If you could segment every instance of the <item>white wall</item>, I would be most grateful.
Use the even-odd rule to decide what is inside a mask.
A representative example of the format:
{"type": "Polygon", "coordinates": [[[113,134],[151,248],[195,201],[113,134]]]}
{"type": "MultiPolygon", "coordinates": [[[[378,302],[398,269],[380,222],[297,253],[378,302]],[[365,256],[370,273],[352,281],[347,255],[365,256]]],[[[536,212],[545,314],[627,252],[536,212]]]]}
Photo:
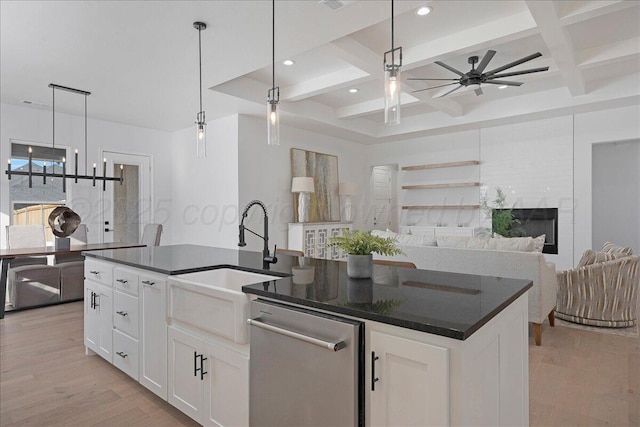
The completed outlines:
{"type": "MultiPolygon", "coordinates": [[[[285,126],[281,126],[280,146],[267,146],[266,120],[241,115],[239,119],[239,196],[240,214],[249,201],[256,199],[263,201],[267,207],[269,217],[270,251],[274,244],[284,248],[288,246],[287,237],[288,223],[293,222],[293,196],[291,192],[291,147],[338,156],[339,182],[354,181],[361,193],[352,197],[354,228],[362,228],[362,214],[364,203],[364,196],[368,190],[368,170],[365,160],[365,145],[334,138],[324,135],[285,126]]],[[[262,215],[259,207],[253,207],[245,225],[262,235],[263,228],[262,215]]],[[[261,251],[263,242],[256,237],[246,233],[247,249],[261,251]]]]}
{"type": "MultiPolygon", "coordinates": [[[[103,150],[146,155],[151,156],[151,172],[153,177],[151,221],[163,223],[165,231],[162,238],[162,245],[171,244],[171,224],[164,215],[158,214],[158,204],[171,199],[171,188],[172,176],[170,147],[171,133],[98,120],[88,119],[88,148],[87,159],[90,169],[93,162],[100,163],[103,150]]],[[[52,141],[52,115],[51,111],[5,104],[0,104],[0,158],[3,164],[0,179],[0,247],[6,246],[5,226],[10,223],[9,182],[5,173],[6,167],[6,160],[10,155],[10,139],[26,141],[50,146],[52,141]]],[[[77,185],[68,180],[68,206],[75,210],[89,227],[88,237],[90,242],[99,242],[102,236],[101,229],[101,186],[93,187],[90,181],[80,181],[77,185]]],[[[84,117],[56,113],[56,147],[68,148],[68,170],[73,170],[74,166],[72,153],[75,148],[79,148],[79,173],[84,174],[84,117]]]]}
{"type": "Polygon", "coordinates": [[[174,244],[194,244],[230,248],[237,248],[238,210],[238,114],[207,122],[207,154],[205,159],[196,158],[195,128],[191,127],[172,134],[171,164],[173,177],[171,187],[172,200],[168,203],[171,213],[170,221],[173,227],[172,240],[174,244]]]}
{"type": "MultiPolygon", "coordinates": [[[[544,254],[550,261],[555,263],[558,270],[573,268],[585,250],[592,248],[592,144],[640,139],[640,106],[627,107],[499,126],[371,146],[367,148],[369,166],[397,163],[401,166],[462,160],[480,158],[479,181],[488,187],[491,201],[496,185],[507,191],[507,203],[523,207],[534,207],[538,206],[559,207],[559,252],[557,256],[544,254]]],[[[445,190],[400,190],[399,203],[424,201],[430,203],[435,196],[425,193],[444,191],[449,199],[464,196],[445,190]]],[[[473,176],[473,170],[460,172],[453,169],[436,169],[420,179],[435,181],[465,181],[473,176]]],[[[435,224],[436,220],[444,217],[415,217],[404,215],[399,224],[435,224]]],[[[413,183],[416,172],[405,172],[399,179],[399,186],[403,181],[413,183]]],[[[634,179],[632,174],[628,174],[629,179],[634,179]]],[[[442,221],[451,222],[451,218],[442,221]]]]}
{"type": "Polygon", "coordinates": [[[592,247],[592,226],[593,222],[592,211],[592,144],[640,139],[640,106],[636,106],[600,111],[575,115],[574,120],[575,131],[574,136],[574,213],[575,217],[574,228],[574,266],[580,258],[583,252],[592,247]]]}
{"type": "MultiPolygon", "coordinates": [[[[402,185],[432,184],[452,182],[479,182],[479,166],[468,166],[409,171],[402,171],[402,167],[410,166],[471,160],[479,160],[479,132],[474,130],[420,138],[405,141],[374,145],[367,148],[367,161],[370,168],[377,165],[398,164],[397,188],[398,200],[394,207],[399,220],[399,225],[434,225],[438,223],[454,226],[461,224],[478,226],[479,211],[465,210],[401,210],[402,205],[434,205],[479,204],[479,187],[401,190],[402,185]]],[[[372,216],[367,224],[369,229],[373,227],[372,216]]]]}
{"type": "MultiPolygon", "coordinates": [[[[480,130],[481,166],[481,184],[488,187],[488,201],[494,200],[496,193],[495,188],[499,187],[506,193],[507,207],[524,208],[558,208],[558,255],[544,254],[547,260],[569,269],[573,264],[573,189],[572,178],[573,148],[573,125],[571,115],[554,118],[489,128],[480,130]]],[[[486,227],[491,227],[490,219],[481,223],[486,227]]]]}
{"type": "Polygon", "coordinates": [[[610,241],[622,246],[633,248],[634,253],[640,253],[640,140],[633,141],[593,144],[593,177],[592,181],[593,191],[593,238],[592,247],[599,248],[606,242],[610,241]]]}

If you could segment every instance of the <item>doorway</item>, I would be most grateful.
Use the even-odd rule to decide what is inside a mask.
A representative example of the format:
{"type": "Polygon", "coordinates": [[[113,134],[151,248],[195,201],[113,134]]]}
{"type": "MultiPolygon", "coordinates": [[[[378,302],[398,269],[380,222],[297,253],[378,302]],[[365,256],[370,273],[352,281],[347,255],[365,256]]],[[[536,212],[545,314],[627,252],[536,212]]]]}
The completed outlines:
{"type": "Polygon", "coordinates": [[[634,254],[640,250],[640,193],[640,140],[594,144],[592,145],[592,248],[601,248],[604,243],[608,241],[613,242],[617,245],[633,248],[634,254]]]}
{"type": "Polygon", "coordinates": [[[373,213],[373,229],[378,230],[385,230],[388,228],[397,231],[397,215],[395,207],[396,193],[396,185],[397,165],[381,165],[373,167],[370,180],[371,184],[372,203],[373,213]]]}
{"type": "Polygon", "coordinates": [[[144,225],[152,222],[151,207],[150,156],[111,152],[103,152],[103,156],[107,159],[107,170],[112,172],[114,177],[123,176],[123,182],[106,182],[107,189],[102,192],[102,242],[139,243],[144,225]]]}

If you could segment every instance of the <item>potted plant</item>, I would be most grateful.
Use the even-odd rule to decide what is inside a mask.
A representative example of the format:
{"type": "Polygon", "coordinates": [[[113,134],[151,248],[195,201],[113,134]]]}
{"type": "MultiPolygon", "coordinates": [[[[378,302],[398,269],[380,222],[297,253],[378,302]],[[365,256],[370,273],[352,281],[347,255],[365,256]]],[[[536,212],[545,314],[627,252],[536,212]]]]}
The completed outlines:
{"type": "Polygon", "coordinates": [[[403,254],[401,250],[397,248],[394,239],[375,236],[369,232],[358,230],[352,232],[348,230],[339,237],[333,237],[329,239],[329,246],[341,248],[347,255],[347,275],[352,278],[370,278],[372,274],[373,256],[374,252],[382,255],[389,256],[403,254]]]}

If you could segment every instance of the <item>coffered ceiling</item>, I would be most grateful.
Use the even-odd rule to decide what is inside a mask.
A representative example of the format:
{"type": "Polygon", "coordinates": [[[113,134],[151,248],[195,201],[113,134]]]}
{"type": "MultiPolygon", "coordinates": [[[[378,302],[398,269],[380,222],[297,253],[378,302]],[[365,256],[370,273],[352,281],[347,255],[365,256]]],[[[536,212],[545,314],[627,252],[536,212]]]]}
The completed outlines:
{"type": "MultiPolygon", "coordinates": [[[[334,11],[321,1],[276,1],[276,83],[280,88],[284,124],[369,144],[430,134],[640,103],[640,1],[395,1],[395,41],[403,47],[403,72],[402,123],[393,127],[383,124],[383,53],[390,48],[390,2],[354,0],[334,11]],[[468,56],[482,56],[490,49],[497,51],[487,71],[538,51],[542,56],[508,71],[549,66],[549,71],[504,79],[523,82],[522,86],[499,89],[497,85],[482,85],[484,94],[477,97],[470,86],[440,98],[451,87],[414,92],[438,82],[408,81],[408,77],[455,78],[454,74],[434,63],[439,60],[463,72],[469,71],[468,56]],[[433,9],[429,15],[419,16],[414,12],[427,2],[433,9]],[[289,57],[296,63],[285,67],[281,61],[289,57]]],[[[190,25],[197,20],[206,22],[209,28],[202,33],[203,65],[204,105],[208,120],[238,112],[263,117],[268,89],[271,85],[271,1],[121,1],[117,2],[49,1],[1,1],[0,97],[3,103],[24,105],[25,100],[46,109],[51,103],[50,82],[90,91],[89,115],[99,119],[169,131],[190,127],[198,110],[197,31],[190,25]]],[[[83,104],[72,96],[56,100],[56,109],[78,114],[83,104]]]]}

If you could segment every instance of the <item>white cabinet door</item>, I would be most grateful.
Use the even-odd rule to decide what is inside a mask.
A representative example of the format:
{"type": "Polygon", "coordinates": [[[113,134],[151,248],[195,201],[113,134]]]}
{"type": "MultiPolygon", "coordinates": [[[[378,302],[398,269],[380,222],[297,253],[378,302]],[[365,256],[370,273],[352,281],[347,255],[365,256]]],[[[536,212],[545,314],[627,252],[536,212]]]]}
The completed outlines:
{"type": "Polygon", "coordinates": [[[204,379],[206,378],[206,361],[201,360],[204,358],[202,340],[172,327],[168,327],[168,363],[169,367],[168,388],[168,402],[198,422],[202,422],[203,412],[204,379]],[[204,371],[198,370],[203,367],[204,371]]]}
{"type": "Polygon", "coordinates": [[[85,279],[84,290],[84,343],[87,348],[97,353],[99,346],[99,336],[98,332],[99,328],[99,307],[95,305],[98,293],[98,284],[85,279]]]}
{"type": "Polygon", "coordinates": [[[112,352],[113,328],[113,290],[102,285],[98,285],[98,295],[96,298],[96,303],[98,306],[99,315],[98,340],[98,354],[107,360],[112,364],[113,358],[112,352]]]}
{"type": "Polygon", "coordinates": [[[449,372],[448,349],[409,340],[382,333],[371,331],[369,336],[371,352],[366,361],[374,365],[367,367],[373,376],[365,387],[370,396],[370,426],[444,426],[449,424],[449,372]]]}
{"type": "Polygon", "coordinates": [[[204,346],[208,361],[207,371],[204,394],[205,410],[205,416],[203,424],[207,426],[249,426],[249,360],[247,356],[220,346],[205,342],[204,346]]]}
{"type": "Polygon", "coordinates": [[[140,371],[140,383],[167,401],[167,351],[166,292],[166,281],[158,278],[140,276],[139,305],[140,338],[141,346],[140,371]]]}

